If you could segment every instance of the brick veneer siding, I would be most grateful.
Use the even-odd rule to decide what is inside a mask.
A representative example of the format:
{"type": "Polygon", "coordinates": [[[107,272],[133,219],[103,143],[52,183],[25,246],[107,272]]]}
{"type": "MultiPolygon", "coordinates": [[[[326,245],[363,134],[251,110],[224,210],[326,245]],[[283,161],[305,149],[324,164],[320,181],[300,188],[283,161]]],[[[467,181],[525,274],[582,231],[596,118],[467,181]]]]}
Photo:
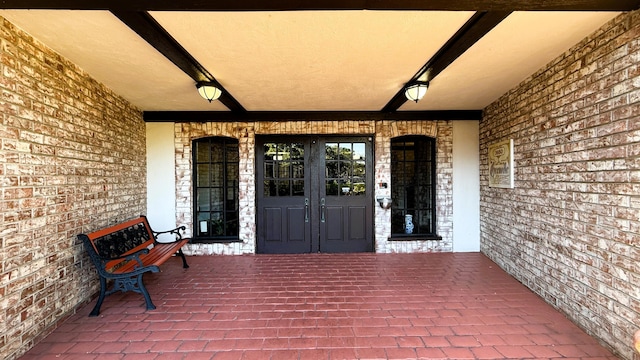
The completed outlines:
{"type": "Polygon", "coordinates": [[[91,231],[146,212],[146,178],[145,126],[140,112],[71,63],[0,17],[0,183],[2,187],[0,191],[0,359],[15,359],[53,329],[80,304],[86,303],[97,290],[98,280],[93,269],[75,235],[84,231],[91,231]]]}
{"type": "Polygon", "coordinates": [[[480,126],[481,162],[481,250],[506,270],[624,358],[632,358],[632,334],[640,325],[640,237],[640,12],[621,15],[506,94],[486,109],[480,126]],[[487,146],[492,143],[512,138],[515,144],[515,189],[488,188],[487,146]]]}
{"type": "Polygon", "coordinates": [[[374,182],[390,182],[390,138],[405,135],[425,135],[437,138],[437,232],[444,239],[437,241],[387,241],[390,234],[390,213],[375,205],[375,252],[423,252],[452,251],[452,126],[450,121],[316,121],[312,122],[298,121],[289,121],[284,120],[279,122],[233,123],[175,123],[176,171],[176,194],[177,224],[186,226],[190,234],[192,227],[192,179],[191,148],[193,139],[209,136],[225,136],[239,139],[240,165],[240,180],[239,209],[241,222],[239,238],[242,242],[209,244],[188,244],[187,251],[191,254],[237,254],[252,253],[256,252],[255,187],[255,136],[262,134],[281,134],[294,135],[298,134],[349,135],[375,134],[375,167],[374,182]]]}

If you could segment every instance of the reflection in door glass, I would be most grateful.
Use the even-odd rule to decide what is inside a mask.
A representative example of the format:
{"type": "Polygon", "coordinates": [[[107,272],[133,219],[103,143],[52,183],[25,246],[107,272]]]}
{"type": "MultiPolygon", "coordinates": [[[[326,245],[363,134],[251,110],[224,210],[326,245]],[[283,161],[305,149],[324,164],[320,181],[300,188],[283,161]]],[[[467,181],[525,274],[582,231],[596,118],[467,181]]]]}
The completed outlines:
{"type": "Polygon", "coordinates": [[[353,160],[366,160],[365,143],[354,143],[353,146],[353,160]]]}
{"type": "Polygon", "coordinates": [[[278,173],[276,177],[282,179],[290,178],[291,176],[290,168],[291,164],[289,161],[281,161],[277,167],[278,171],[278,173]]]}
{"type": "Polygon", "coordinates": [[[270,197],[277,196],[304,196],[304,144],[300,143],[267,143],[263,145],[264,155],[263,167],[264,171],[264,196],[270,197]]]}
{"type": "Polygon", "coordinates": [[[325,146],[325,156],[326,160],[338,160],[338,144],[336,143],[326,143],[325,146]]]}
{"type": "Polygon", "coordinates": [[[351,143],[340,143],[339,146],[339,158],[342,160],[351,160],[353,152],[352,153],[351,143]]]}
{"type": "Polygon", "coordinates": [[[365,147],[365,143],[325,143],[325,190],[327,196],[357,196],[366,194],[366,182],[364,181],[366,173],[365,161],[366,157],[365,147]]]}
{"type": "Polygon", "coordinates": [[[291,182],[293,183],[292,187],[292,195],[295,196],[304,196],[304,180],[295,180],[291,182]]]}
{"type": "Polygon", "coordinates": [[[277,182],[278,186],[278,196],[290,196],[290,182],[285,180],[286,181],[279,181],[277,182]]]}
{"type": "Polygon", "coordinates": [[[365,162],[363,161],[355,161],[353,167],[353,174],[354,176],[363,177],[365,176],[365,162]]]}

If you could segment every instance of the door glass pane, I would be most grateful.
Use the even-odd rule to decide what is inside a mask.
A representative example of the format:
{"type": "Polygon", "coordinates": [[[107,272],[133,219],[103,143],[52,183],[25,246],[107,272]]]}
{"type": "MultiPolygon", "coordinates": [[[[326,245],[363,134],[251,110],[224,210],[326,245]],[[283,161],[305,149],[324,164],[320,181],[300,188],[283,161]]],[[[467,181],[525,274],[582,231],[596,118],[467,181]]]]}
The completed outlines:
{"type": "Polygon", "coordinates": [[[348,181],[343,180],[341,181],[340,182],[340,195],[347,196],[347,195],[351,195],[351,183],[348,181]]]}
{"type": "Polygon", "coordinates": [[[277,149],[278,155],[280,155],[278,159],[275,160],[281,160],[286,159],[282,156],[289,153],[289,145],[284,143],[278,143],[277,145],[277,149]]]}
{"type": "Polygon", "coordinates": [[[326,143],[325,148],[325,156],[326,160],[338,160],[339,158],[338,145],[337,143],[326,143]]]}
{"type": "Polygon", "coordinates": [[[264,178],[274,178],[275,176],[275,167],[273,162],[269,161],[265,161],[264,164],[264,178]]]}
{"type": "Polygon", "coordinates": [[[352,195],[358,196],[367,194],[366,193],[366,183],[365,178],[355,177],[353,178],[352,195]]]}
{"type": "Polygon", "coordinates": [[[293,143],[292,145],[291,143],[290,158],[292,160],[304,160],[304,144],[297,143],[293,143]]]}
{"type": "Polygon", "coordinates": [[[341,196],[353,196],[364,195],[367,193],[365,180],[366,176],[366,143],[327,143],[325,147],[325,165],[326,195],[341,196]]]}
{"type": "Polygon", "coordinates": [[[365,173],[366,165],[364,161],[356,161],[354,164],[353,172],[353,176],[362,177],[366,176],[365,175],[365,173]]]}
{"type": "Polygon", "coordinates": [[[327,161],[326,163],[326,167],[325,176],[332,179],[334,178],[338,178],[340,176],[339,169],[339,162],[335,161],[331,161],[331,162],[327,161]]]}
{"type": "Polygon", "coordinates": [[[278,195],[281,196],[290,196],[290,182],[287,180],[283,181],[278,181],[278,195]]]}
{"type": "Polygon", "coordinates": [[[264,175],[264,196],[304,196],[304,181],[292,181],[296,179],[304,179],[304,143],[265,143],[263,147],[264,155],[264,175]]]}
{"type": "Polygon", "coordinates": [[[291,177],[290,170],[290,162],[284,161],[283,161],[279,163],[279,168],[278,166],[279,171],[278,173],[278,177],[282,179],[285,178],[289,178],[291,177]]]}
{"type": "Polygon", "coordinates": [[[348,179],[352,174],[352,162],[350,161],[340,161],[339,165],[340,167],[339,171],[340,175],[340,177],[344,179],[348,179]]]}
{"type": "Polygon", "coordinates": [[[272,143],[267,143],[263,145],[263,154],[265,162],[268,160],[274,160],[274,157],[277,153],[276,148],[277,148],[276,144],[272,143]]]}
{"type": "Polygon", "coordinates": [[[353,146],[353,160],[366,160],[366,158],[365,143],[354,143],[353,146]]]}
{"type": "Polygon", "coordinates": [[[296,196],[304,196],[304,180],[294,180],[293,182],[292,180],[293,186],[292,185],[293,194],[291,195],[296,196]]]}
{"type": "Polygon", "coordinates": [[[342,160],[352,160],[353,158],[352,152],[351,145],[350,143],[340,143],[339,146],[339,158],[342,160]]]}
{"type": "Polygon", "coordinates": [[[335,180],[326,180],[326,187],[325,185],[326,191],[326,195],[329,196],[335,196],[339,195],[339,183],[335,180]]]}
{"type": "Polygon", "coordinates": [[[267,197],[273,196],[277,196],[277,188],[276,181],[274,180],[265,180],[264,183],[264,196],[267,197]]]}
{"type": "Polygon", "coordinates": [[[294,162],[292,165],[292,178],[301,179],[305,178],[304,177],[304,163],[300,162],[294,162]]]}

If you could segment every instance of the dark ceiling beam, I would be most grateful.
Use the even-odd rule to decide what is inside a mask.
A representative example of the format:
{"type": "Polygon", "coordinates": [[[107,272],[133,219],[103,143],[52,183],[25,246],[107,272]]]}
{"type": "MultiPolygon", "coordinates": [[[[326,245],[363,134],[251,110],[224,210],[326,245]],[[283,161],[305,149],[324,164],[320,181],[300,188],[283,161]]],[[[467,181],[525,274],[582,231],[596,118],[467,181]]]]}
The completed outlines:
{"type": "Polygon", "coordinates": [[[230,110],[236,112],[242,112],[246,111],[242,105],[216,80],[214,76],[210,73],[169,34],[155,19],[145,12],[139,12],[112,10],[112,13],[139,35],[152,46],[171,61],[196,82],[204,81],[213,83],[222,90],[222,94],[218,100],[230,110]]]}
{"type": "MultiPolygon", "coordinates": [[[[511,12],[499,11],[493,11],[489,12],[478,12],[473,15],[438,51],[406,84],[412,83],[420,79],[426,81],[430,81],[433,79],[461,55],[508,16],[511,12]]],[[[387,104],[383,107],[382,112],[392,112],[397,110],[408,100],[404,94],[404,87],[397,92],[387,104]]]]}
{"type": "Polygon", "coordinates": [[[406,111],[391,113],[383,113],[376,111],[249,111],[241,113],[226,111],[144,111],[143,116],[144,122],[219,122],[240,121],[244,122],[267,121],[335,121],[356,120],[365,121],[394,120],[398,121],[405,120],[480,120],[482,116],[482,110],[452,110],[448,111],[406,111]]]}
{"type": "Polygon", "coordinates": [[[459,11],[630,11],[640,8],[640,0],[427,0],[289,0],[237,0],[215,1],[189,0],[90,0],[0,0],[0,8],[9,9],[61,9],[94,10],[145,11],[274,11],[297,10],[434,10],[459,11]]]}

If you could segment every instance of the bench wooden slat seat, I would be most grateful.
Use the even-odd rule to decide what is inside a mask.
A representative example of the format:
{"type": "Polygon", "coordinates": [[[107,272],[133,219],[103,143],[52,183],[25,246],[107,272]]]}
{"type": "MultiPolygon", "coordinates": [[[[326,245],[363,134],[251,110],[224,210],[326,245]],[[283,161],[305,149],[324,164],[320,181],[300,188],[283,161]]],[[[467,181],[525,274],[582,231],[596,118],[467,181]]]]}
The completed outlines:
{"type": "Polygon", "coordinates": [[[100,279],[100,293],[97,303],[89,316],[95,316],[99,315],[101,305],[106,296],[118,291],[132,291],[140,293],[144,296],[147,310],[156,309],[143,282],[143,275],[148,272],[160,272],[159,267],[175,254],[181,256],[184,269],[189,267],[181,248],[191,240],[182,236],[183,226],[171,230],[159,232],[152,230],[145,215],[116,225],[87,234],[79,234],[78,238],[82,240],[85,248],[96,268],[100,279]],[[168,234],[176,238],[170,242],[157,242],[160,234],[168,234]],[[113,280],[113,287],[107,291],[107,280],[113,280]]]}

